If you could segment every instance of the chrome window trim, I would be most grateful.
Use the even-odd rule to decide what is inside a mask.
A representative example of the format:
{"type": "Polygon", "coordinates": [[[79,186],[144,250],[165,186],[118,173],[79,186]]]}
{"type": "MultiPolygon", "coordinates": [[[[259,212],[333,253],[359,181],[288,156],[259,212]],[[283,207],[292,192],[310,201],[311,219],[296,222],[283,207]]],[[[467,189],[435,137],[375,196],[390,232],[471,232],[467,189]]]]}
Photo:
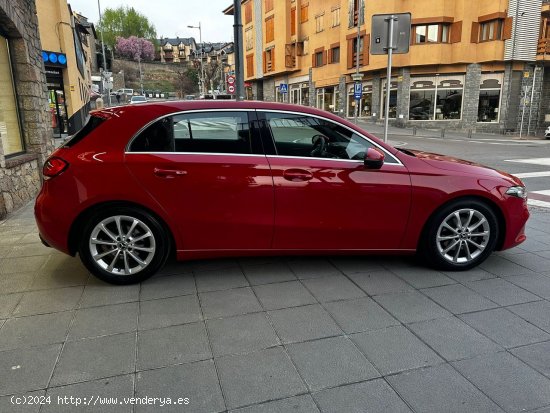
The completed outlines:
{"type": "MultiPolygon", "coordinates": [[[[132,137],[128,142],[124,149],[125,154],[136,153],[148,153],[152,154],[161,152],[131,152],[130,147],[135,139],[146,129],[154,123],[163,119],[167,117],[181,115],[196,113],[223,112],[251,112],[255,109],[244,109],[238,108],[236,109],[203,109],[185,110],[171,113],[160,116],[149,122],[139,129],[132,137]]],[[[168,152],[171,153],[183,153],[181,152],[168,152]]],[[[247,155],[245,154],[236,154],[239,155],[247,155]]],[[[247,120],[250,122],[250,119],[247,120]]]]}
{"type": "MultiPolygon", "coordinates": [[[[340,123],[324,117],[319,115],[301,112],[297,112],[285,110],[280,110],[276,109],[272,110],[268,109],[254,109],[258,112],[265,112],[280,113],[297,115],[306,116],[310,116],[316,118],[322,119],[328,122],[334,123],[348,130],[369,142],[374,146],[383,151],[387,155],[396,161],[394,162],[383,162],[386,164],[400,166],[404,166],[402,162],[396,157],[389,152],[384,148],[362,134],[340,123]]],[[[307,159],[339,160],[332,158],[301,157],[279,155],[268,155],[268,157],[300,158],[307,159]]],[[[351,160],[339,159],[342,161],[348,161],[357,162],[357,160],[351,160]]]]}
{"type": "Polygon", "coordinates": [[[139,154],[140,155],[199,155],[206,156],[204,155],[225,156],[229,156],[250,157],[260,157],[264,158],[267,156],[264,154],[249,154],[227,153],[222,153],[200,152],[168,152],[165,151],[161,152],[126,152],[125,155],[139,154]]]}

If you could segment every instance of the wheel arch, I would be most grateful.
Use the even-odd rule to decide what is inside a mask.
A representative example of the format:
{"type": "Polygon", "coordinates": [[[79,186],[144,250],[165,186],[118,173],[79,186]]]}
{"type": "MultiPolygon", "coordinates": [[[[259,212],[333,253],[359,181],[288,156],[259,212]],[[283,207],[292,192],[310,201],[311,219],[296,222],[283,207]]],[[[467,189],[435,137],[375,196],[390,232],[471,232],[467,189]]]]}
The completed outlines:
{"type": "Polygon", "coordinates": [[[429,217],[424,224],[417,243],[417,250],[421,249],[423,245],[422,244],[426,239],[426,234],[436,214],[443,209],[452,203],[457,202],[470,200],[485,203],[495,214],[497,218],[499,226],[498,237],[496,243],[495,250],[501,250],[505,239],[506,229],[506,221],[502,210],[497,203],[489,198],[477,195],[464,195],[449,199],[432,211],[429,217]]]}
{"type": "Polygon", "coordinates": [[[168,235],[168,249],[170,255],[174,254],[176,249],[176,244],[174,236],[170,228],[162,217],[151,209],[130,201],[107,201],[95,204],[89,206],[80,213],[74,221],[70,229],[68,239],[68,246],[70,255],[75,256],[78,250],[78,246],[80,242],[80,238],[83,232],[87,220],[91,218],[95,214],[113,208],[121,207],[132,208],[148,213],[155,217],[168,235]]]}

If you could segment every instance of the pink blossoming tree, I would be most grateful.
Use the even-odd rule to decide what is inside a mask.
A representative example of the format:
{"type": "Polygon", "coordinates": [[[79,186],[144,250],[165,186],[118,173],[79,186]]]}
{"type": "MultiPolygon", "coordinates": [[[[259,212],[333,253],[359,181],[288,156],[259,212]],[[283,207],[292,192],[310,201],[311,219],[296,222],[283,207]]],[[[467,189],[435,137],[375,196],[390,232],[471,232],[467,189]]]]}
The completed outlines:
{"type": "Polygon", "coordinates": [[[116,40],[115,51],[121,56],[127,57],[132,59],[136,61],[147,60],[153,60],[155,55],[155,51],[153,43],[143,38],[139,38],[135,36],[130,36],[129,38],[117,37],[116,40]]]}

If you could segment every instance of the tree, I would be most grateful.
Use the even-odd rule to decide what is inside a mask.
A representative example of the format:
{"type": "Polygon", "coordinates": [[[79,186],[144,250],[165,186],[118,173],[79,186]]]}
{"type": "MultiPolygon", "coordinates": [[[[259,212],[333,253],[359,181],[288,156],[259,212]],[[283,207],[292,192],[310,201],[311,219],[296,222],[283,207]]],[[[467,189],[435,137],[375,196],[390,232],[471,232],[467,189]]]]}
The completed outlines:
{"type": "Polygon", "coordinates": [[[174,75],[174,87],[178,94],[181,99],[187,94],[191,94],[197,91],[198,87],[198,72],[195,68],[179,65],[172,67],[172,71],[174,75]]]}
{"type": "Polygon", "coordinates": [[[129,38],[117,37],[116,40],[115,51],[118,55],[130,58],[136,61],[147,60],[153,60],[155,55],[155,48],[153,43],[143,38],[139,38],[135,36],[130,36],[129,38]]]}
{"type": "Polygon", "coordinates": [[[149,21],[147,17],[138,12],[132,7],[127,7],[121,6],[115,9],[107,8],[104,12],[101,20],[98,25],[98,29],[103,32],[103,38],[106,46],[114,49],[117,37],[122,37],[127,38],[131,36],[148,39],[154,43],[156,42],[156,30],[153,24],[149,21]]]}

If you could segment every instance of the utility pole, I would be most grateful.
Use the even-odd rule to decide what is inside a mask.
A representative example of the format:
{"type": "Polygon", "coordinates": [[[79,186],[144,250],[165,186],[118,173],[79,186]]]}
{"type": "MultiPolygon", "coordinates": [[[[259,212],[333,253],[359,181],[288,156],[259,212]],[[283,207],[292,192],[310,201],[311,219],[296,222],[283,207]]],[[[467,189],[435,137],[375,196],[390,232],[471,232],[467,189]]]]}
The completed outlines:
{"type": "MultiPolygon", "coordinates": [[[[356,70],[354,75],[352,75],[352,78],[356,84],[360,84],[363,77],[363,75],[359,73],[360,63],[359,59],[360,55],[361,46],[361,39],[360,32],[362,12],[361,3],[362,2],[358,1],[358,17],[357,26],[356,49],[356,70]]],[[[355,84],[354,86],[354,97],[355,101],[354,116],[354,123],[357,124],[358,122],[359,109],[361,96],[355,93],[355,84]]],[[[367,46],[363,43],[363,48],[367,46]]],[[[362,84],[361,89],[362,91],[362,84]]]]}
{"type": "Polygon", "coordinates": [[[199,22],[198,26],[195,26],[189,25],[186,27],[191,28],[199,29],[199,42],[201,46],[200,63],[199,89],[199,94],[200,94],[204,96],[206,94],[204,90],[205,78],[204,74],[203,57],[204,47],[202,43],[202,35],[201,22],[199,22]]]}
{"type": "MultiPolygon", "coordinates": [[[[103,58],[103,73],[107,72],[106,58],[104,41],[103,36],[103,28],[102,26],[101,33],[102,54],[103,58]]],[[[102,17],[100,4],[100,0],[98,0],[98,8],[100,25],[102,22],[102,17]]],[[[107,89],[109,106],[111,106],[111,89],[109,88],[107,89]]],[[[102,75],[103,79],[102,83],[102,87],[104,90],[104,86],[107,79],[105,78],[103,74],[102,75]]]]}
{"type": "Polygon", "coordinates": [[[240,101],[244,99],[244,68],[243,49],[240,47],[243,46],[242,28],[241,7],[241,0],[234,0],[234,33],[235,67],[236,89],[236,100],[240,101]]]}

